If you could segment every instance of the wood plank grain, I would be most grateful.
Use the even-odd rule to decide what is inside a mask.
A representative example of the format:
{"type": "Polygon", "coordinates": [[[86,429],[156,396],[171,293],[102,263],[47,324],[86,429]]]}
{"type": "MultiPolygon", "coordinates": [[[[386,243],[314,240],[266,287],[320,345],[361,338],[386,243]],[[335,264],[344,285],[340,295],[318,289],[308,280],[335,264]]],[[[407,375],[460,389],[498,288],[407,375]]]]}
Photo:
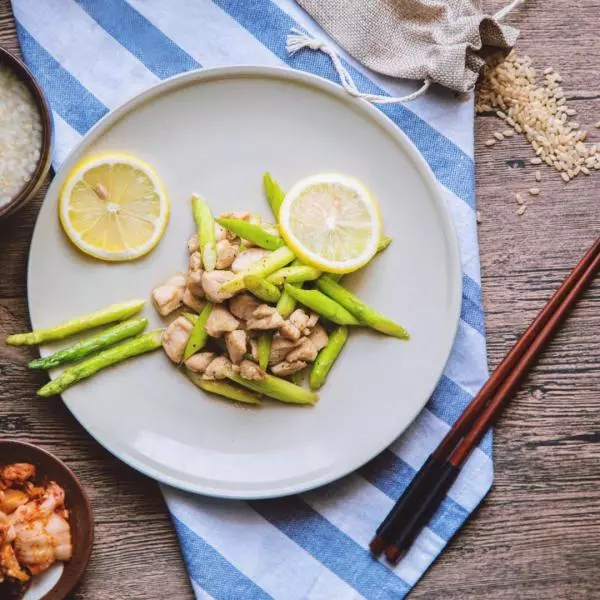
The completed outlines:
{"type": "MultiPolygon", "coordinates": [[[[495,485],[490,495],[414,590],[411,597],[432,600],[592,599],[598,597],[597,586],[600,574],[600,281],[595,282],[546,351],[499,422],[495,435],[495,485]]],[[[0,436],[34,442],[60,456],[74,469],[90,493],[97,523],[97,539],[90,567],[73,597],[82,600],[192,598],[173,529],[156,484],[117,461],[85,433],[59,400],[37,401],[34,391],[45,382],[45,375],[26,371],[26,363],[36,352],[0,346],[0,436]]],[[[556,173],[542,167],[541,195],[529,200],[526,215],[516,216],[514,194],[524,192],[533,185],[535,168],[527,163],[533,152],[520,137],[508,140],[490,150],[483,143],[502,123],[493,117],[476,118],[476,157],[478,205],[483,217],[480,229],[482,274],[490,366],[497,364],[600,230],[600,213],[597,189],[600,173],[565,184],[556,173]],[[522,168],[509,168],[510,161],[522,161],[522,168]]],[[[529,0],[509,19],[523,30],[516,50],[530,55],[536,67],[552,66],[560,70],[571,106],[579,111],[578,121],[587,129],[600,119],[600,44],[595,17],[600,9],[599,0],[569,3],[567,19],[564,0],[529,0]]],[[[43,193],[22,211],[0,225],[0,336],[28,327],[26,296],[26,262],[32,231],[43,193]]],[[[0,0],[0,44],[16,52],[18,48],[9,0],[0,0]]],[[[503,5],[504,0],[484,1],[489,14],[503,5]]],[[[600,142],[600,130],[590,129],[591,139],[600,142]]]]}

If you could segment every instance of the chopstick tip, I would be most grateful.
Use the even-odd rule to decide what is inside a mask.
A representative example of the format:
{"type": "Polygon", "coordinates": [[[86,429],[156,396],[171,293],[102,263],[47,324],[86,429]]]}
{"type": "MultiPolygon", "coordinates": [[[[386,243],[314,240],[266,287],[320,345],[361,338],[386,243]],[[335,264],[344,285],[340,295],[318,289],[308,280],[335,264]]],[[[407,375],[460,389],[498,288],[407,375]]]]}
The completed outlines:
{"type": "Polygon", "coordinates": [[[402,550],[394,544],[390,544],[385,550],[385,554],[387,561],[391,564],[396,565],[404,554],[402,550]]]}
{"type": "Polygon", "coordinates": [[[371,540],[369,545],[371,553],[374,557],[379,557],[385,548],[386,543],[384,539],[377,535],[371,540]]]}

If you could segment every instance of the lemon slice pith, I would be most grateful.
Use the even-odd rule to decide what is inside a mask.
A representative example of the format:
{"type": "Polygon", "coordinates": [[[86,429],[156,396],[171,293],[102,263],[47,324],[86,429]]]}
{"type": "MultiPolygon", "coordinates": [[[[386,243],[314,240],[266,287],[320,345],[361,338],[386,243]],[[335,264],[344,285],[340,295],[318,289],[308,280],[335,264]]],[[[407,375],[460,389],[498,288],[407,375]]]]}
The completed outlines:
{"type": "Polygon", "coordinates": [[[281,234],[290,248],[306,263],[327,272],[344,273],[355,271],[366,264],[376,252],[382,229],[378,203],[367,188],[358,179],[335,173],[313,175],[298,182],[288,191],[280,208],[279,219],[281,234]]]}
{"type": "Polygon", "coordinates": [[[135,157],[120,154],[95,156],[78,165],[69,176],[62,189],[59,204],[59,217],[65,233],[80,250],[94,257],[108,261],[125,261],[135,259],[147,253],[157,245],[163,234],[169,218],[169,204],[167,194],[158,176],[150,166],[135,157]]]}

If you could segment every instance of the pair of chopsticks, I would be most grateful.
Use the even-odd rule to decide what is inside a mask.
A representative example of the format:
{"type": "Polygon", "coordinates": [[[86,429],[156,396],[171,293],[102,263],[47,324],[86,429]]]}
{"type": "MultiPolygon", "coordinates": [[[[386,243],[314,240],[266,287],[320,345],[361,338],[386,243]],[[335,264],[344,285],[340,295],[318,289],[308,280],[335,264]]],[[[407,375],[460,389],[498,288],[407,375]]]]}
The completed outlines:
{"type": "Polygon", "coordinates": [[[383,551],[389,563],[396,564],[410,547],[422,529],[430,520],[458,475],[467,458],[504,407],[541,350],[552,336],[565,316],[589,283],[600,266],[600,238],[598,238],[498,366],[480,391],[473,399],[435,450],[429,457],[378,529],[370,544],[372,554],[379,557],[383,551]]]}

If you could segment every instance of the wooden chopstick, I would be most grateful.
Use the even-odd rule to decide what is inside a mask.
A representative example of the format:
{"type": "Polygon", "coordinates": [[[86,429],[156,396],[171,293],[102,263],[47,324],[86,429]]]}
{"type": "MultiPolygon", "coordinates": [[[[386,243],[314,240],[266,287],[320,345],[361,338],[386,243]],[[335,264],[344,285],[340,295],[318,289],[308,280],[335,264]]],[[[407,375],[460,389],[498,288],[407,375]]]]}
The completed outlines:
{"type": "Polygon", "coordinates": [[[420,470],[378,529],[370,545],[372,553],[377,556],[385,549],[388,560],[395,563],[410,546],[424,525],[428,522],[457,476],[463,463],[507,402],[520,380],[600,266],[600,237],[576,266],[497,368],[420,470]]]}

